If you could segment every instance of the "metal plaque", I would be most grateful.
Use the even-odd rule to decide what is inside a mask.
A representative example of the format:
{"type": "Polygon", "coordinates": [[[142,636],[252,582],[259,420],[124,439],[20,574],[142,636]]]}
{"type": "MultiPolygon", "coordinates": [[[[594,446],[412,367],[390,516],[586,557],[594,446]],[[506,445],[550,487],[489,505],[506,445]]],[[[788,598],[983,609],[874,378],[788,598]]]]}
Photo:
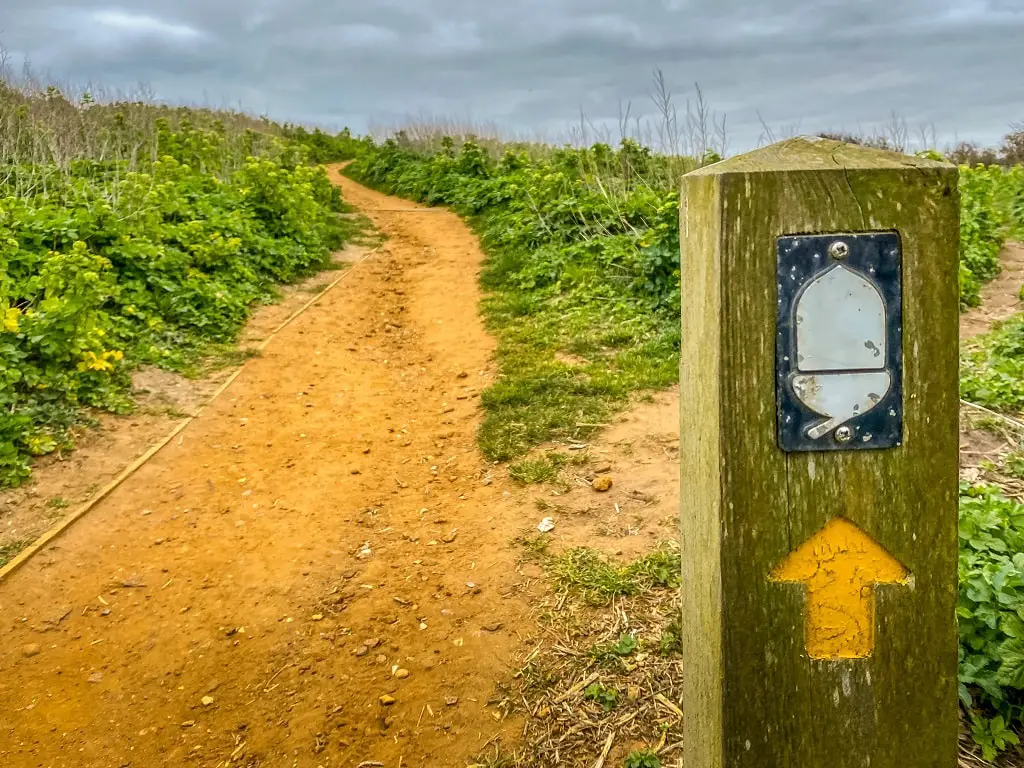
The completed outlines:
{"type": "Polygon", "coordinates": [[[777,422],[779,446],[786,451],[815,451],[889,448],[901,444],[903,426],[901,248],[899,236],[896,232],[787,236],[778,238],[778,304],[776,358],[777,382],[777,422]]]}

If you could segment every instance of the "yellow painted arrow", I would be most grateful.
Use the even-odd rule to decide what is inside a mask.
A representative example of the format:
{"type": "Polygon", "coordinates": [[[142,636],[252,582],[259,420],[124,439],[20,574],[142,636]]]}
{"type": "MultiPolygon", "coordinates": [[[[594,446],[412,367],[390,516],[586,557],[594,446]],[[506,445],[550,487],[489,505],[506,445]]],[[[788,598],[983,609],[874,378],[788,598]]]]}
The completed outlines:
{"type": "Polygon", "coordinates": [[[772,582],[803,583],[806,588],[805,611],[805,637],[807,653],[812,659],[855,659],[869,657],[875,644],[875,584],[908,584],[911,575],[907,568],[892,556],[870,536],[847,519],[839,517],[833,519],[789,555],[770,575],[772,582]]]}

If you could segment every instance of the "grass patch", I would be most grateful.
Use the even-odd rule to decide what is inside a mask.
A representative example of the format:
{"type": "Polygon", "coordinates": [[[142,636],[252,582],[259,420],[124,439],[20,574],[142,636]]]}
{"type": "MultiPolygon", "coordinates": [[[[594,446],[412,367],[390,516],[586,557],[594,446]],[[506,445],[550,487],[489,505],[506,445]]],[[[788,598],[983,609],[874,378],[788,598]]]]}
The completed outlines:
{"type": "Polygon", "coordinates": [[[558,454],[549,454],[536,459],[523,459],[510,465],[509,472],[512,479],[521,484],[536,484],[548,482],[553,482],[557,479],[560,468],[565,464],[564,458],[558,454]]]}
{"type": "Polygon", "coordinates": [[[481,450],[489,459],[503,461],[518,457],[535,445],[551,440],[568,442],[588,440],[635,391],[666,387],[678,381],[678,320],[640,315],[640,308],[585,305],[565,316],[559,303],[541,303],[528,315],[518,315],[509,309],[519,298],[499,294],[484,302],[483,306],[489,329],[499,337],[500,380],[481,395],[486,414],[479,435],[481,450]],[[592,351],[591,346],[603,353],[591,362],[574,366],[556,358],[560,351],[592,351]]]}
{"type": "MultiPolygon", "coordinates": [[[[619,572],[617,587],[637,588],[637,593],[598,605],[584,599],[584,592],[551,592],[540,597],[538,617],[544,630],[528,639],[522,668],[499,688],[498,710],[523,718],[522,739],[516,737],[515,768],[560,765],[570,768],[593,768],[606,737],[615,730],[616,745],[631,744],[637,755],[651,756],[664,747],[671,765],[679,754],[666,751],[682,739],[682,683],[685,660],[647,651],[659,647],[660,638],[680,621],[678,591],[659,587],[673,580],[651,576],[677,557],[653,553],[630,564],[604,564],[619,572]],[[621,576],[627,569],[633,576],[621,576]]],[[[548,567],[565,562],[565,558],[550,557],[548,567]]],[[[605,762],[606,767],[622,766],[622,762],[605,762]]]]}
{"type": "Polygon", "coordinates": [[[681,566],[679,553],[665,547],[624,565],[612,562],[602,554],[592,549],[580,547],[550,558],[546,566],[559,587],[577,595],[590,605],[606,605],[615,597],[636,595],[648,589],[657,588],[671,589],[679,587],[681,566]]]}
{"type": "Polygon", "coordinates": [[[546,557],[550,543],[550,538],[542,532],[534,535],[526,535],[518,537],[513,542],[520,546],[526,551],[528,555],[535,559],[542,559],[546,557]]]}
{"type": "Polygon", "coordinates": [[[554,482],[563,468],[570,464],[580,464],[586,461],[586,456],[572,457],[552,452],[534,459],[521,459],[509,466],[509,474],[515,481],[525,485],[546,482],[554,482]]]}

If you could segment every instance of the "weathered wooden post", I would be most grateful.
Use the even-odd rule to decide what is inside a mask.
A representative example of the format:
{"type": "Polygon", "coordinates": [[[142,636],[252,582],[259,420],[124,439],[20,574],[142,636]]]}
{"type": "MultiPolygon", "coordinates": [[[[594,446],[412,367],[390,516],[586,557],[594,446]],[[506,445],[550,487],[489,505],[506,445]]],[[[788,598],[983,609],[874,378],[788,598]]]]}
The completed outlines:
{"type": "Polygon", "coordinates": [[[956,171],[952,165],[826,140],[798,137],[695,171],[684,178],[681,209],[682,285],[681,432],[685,743],[682,765],[692,768],[953,768],[957,761],[956,631],[958,339],[957,255],[959,202],[956,171]]]}

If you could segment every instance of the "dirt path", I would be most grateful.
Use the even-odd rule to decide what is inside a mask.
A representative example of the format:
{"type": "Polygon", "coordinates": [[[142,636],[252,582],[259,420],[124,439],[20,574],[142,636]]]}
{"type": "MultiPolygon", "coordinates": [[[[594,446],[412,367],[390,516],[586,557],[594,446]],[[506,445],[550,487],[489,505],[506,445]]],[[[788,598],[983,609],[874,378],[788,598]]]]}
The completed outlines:
{"type": "Polygon", "coordinates": [[[1008,318],[1024,309],[1020,296],[1021,289],[1024,284],[1024,244],[1016,243],[1007,243],[1000,257],[1002,270],[997,277],[983,286],[980,293],[980,305],[961,315],[960,324],[960,336],[962,340],[976,336],[989,330],[993,323],[1008,318]]]}
{"type": "Polygon", "coordinates": [[[347,200],[365,211],[390,238],[379,253],[359,266],[319,304],[289,326],[184,433],[69,531],[0,585],[0,702],[0,766],[358,766],[460,766],[502,726],[486,704],[528,628],[528,601],[514,585],[515,556],[508,539],[523,526],[523,512],[477,453],[478,393],[491,380],[493,343],[477,316],[479,247],[460,219],[448,212],[411,213],[416,207],[340,180],[347,200]]]}

